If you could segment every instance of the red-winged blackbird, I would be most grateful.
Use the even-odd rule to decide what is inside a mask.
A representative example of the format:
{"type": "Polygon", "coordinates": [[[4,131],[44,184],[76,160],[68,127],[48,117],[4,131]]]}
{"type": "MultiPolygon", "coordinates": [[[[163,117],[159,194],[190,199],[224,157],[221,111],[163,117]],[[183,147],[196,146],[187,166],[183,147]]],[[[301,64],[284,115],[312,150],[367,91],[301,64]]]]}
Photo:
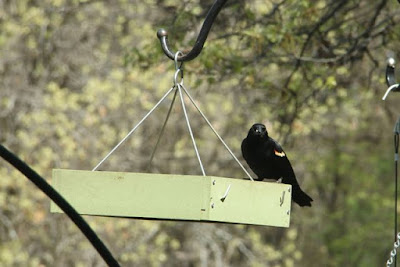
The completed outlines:
{"type": "Polygon", "coordinates": [[[268,135],[265,125],[257,123],[251,127],[246,138],[242,141],[241,150],[244,158],[250,167],[257,176],[259,181],[263,180],[264,178],[277,180],[282,178],[282,183],[291,184],[292,186],[292,200],[301,206],[311,206],[312,198],[302,191],[297,181],[292,167],[285,153],[279,143],[270,137],[268,135]]]}

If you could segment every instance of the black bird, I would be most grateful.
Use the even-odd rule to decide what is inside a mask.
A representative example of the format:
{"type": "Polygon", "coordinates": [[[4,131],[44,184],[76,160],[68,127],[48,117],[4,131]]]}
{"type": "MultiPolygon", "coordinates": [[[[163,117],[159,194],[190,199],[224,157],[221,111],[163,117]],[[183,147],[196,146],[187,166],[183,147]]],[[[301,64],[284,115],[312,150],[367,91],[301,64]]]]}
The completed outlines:
{"type": "Polygon", "coordinates": [[[280,144],[270,137],[264,124],[256,123],[250,129],[246,138],[242,142],[241,148],[243,156],[249,166],[258,177],[256,180],[262,181],[264,178],[271,179],[282,179],[282,183],[288,184],[292,184],[292,200],[301,206],[311,206],[313,199],[301,190],[292,167],[287,157],[280,144]]]}

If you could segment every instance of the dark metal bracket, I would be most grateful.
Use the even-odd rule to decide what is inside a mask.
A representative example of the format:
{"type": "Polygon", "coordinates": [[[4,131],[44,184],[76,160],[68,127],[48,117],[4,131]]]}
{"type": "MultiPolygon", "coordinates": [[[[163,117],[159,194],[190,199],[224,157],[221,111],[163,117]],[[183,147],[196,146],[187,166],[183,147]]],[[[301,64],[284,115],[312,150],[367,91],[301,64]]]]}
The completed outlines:
{"type": "MultiPolygon", "coordinates": [[[[183,54],[177,57],[177,61],[183,62],[184,61],[189,61],[197,57],[201,52],[205,42],[208,36],[208,34],[212,26],[215,19],[224,5],[228,0],[216,0],[208,12],[194,46],[190,52],[186,54],[183,54]]],[[[164,52],[170,59],[174,60],[176,52],[172,52],[168,45],[168,32],[164,29],[159,29],[157,32],[157,36],[160,40],[161,46],[164,52]]]]}

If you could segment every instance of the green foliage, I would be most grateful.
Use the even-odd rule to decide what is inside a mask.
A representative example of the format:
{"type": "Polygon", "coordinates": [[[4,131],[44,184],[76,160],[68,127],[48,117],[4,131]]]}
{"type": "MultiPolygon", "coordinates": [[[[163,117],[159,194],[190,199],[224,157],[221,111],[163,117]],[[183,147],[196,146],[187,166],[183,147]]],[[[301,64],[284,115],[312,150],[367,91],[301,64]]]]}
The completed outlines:
{"type": "MultiPolygon", "coordinates": [[[[285,147],[304,190],[315,199],[312,209],[293,208],[290,229],[279,229],[253,226],[136,220],[111,218],[86,218],[124,266],[364,266],[384,264],[392,247],[393,163],[392,125],[398,114],[398,96],[393,95],[383,104],[381,100],[385,87],[383,68],[387,51],[399,52],[399,19],[394,15],[400,7],[396,1],[291,1],[231,1],[227,3],[214,24],[203,51],[198,58],[185,64],[185,83],[204,112],[235,153],[239,156],[241,141],[254,122],[265,122],[271,135],[285,147]]],[[[43,176],[50,177],[52,168],[91,169],[116,145],[172,85],[174,66],[162,53],[155,32],[163,26],[170,32],[169,41],[174,50],[184,50],[192,46],[211,1],[137,1],[133,0],[103,1],[24,0],[0,2],[0,141],[13,150],[43,176]]],[[[71,222],[63,215],[50,214],[48,199],[6,163],[0,161],[0,266],[104,266],[103,261],[71,222]]],[[[150,169],[148,162],[170,103],[171,95],[101,168],[105,170],[191,174],[199,174],[199,170],[180,106],[177,101],[150,169]]],[[[187,108],[207,174],[239,178],[244,175],[193,108],[187,108]]]]}

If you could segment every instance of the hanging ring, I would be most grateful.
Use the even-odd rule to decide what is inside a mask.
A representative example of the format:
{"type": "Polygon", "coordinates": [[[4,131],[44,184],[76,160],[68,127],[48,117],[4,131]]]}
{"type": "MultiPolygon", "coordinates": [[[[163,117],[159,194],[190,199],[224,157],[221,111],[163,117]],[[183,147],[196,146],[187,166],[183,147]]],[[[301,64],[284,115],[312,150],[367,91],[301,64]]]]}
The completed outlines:
{"type": "Polygon", "coordinates": [[[183,85],[183,69],[180,69],[180,68],[175,72],[174,77],[174,86],[178,86],[176,85],[180,86],[183,85]],[[180,80],[178,83],[178,77],[179,73],[181,74],[180,76],[180,80]]]}
{"type": "Polygon", "coordinates": [[[174,59],[175,67],[176,71],[174,75],[174,86],[181,85],[183,85],[183,64],[182,60],[180,63],[178,60],[179,56],[183,55],[183,53],[179,51],[178,50],[175,54],[174,59]],[[180,80],[178,83],[178,76],[180,72],[180,80]]]}
{"type": "Polygon", "coordinates": [[[179,57],[183,56],[183,53],[181,51],[177,51],[174,56],[175,69],[177,70],[182,68],[183,64],[183,61],[179,62],[179,57]]]}

